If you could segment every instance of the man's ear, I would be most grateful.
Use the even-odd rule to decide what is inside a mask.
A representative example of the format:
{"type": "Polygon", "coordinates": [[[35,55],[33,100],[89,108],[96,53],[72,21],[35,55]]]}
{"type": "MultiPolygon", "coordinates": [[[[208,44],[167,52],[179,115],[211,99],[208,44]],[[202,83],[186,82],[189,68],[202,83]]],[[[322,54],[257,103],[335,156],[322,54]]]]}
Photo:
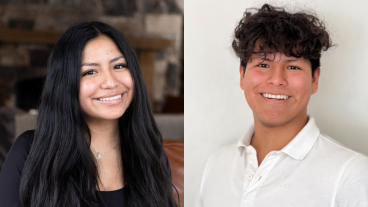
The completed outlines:
{"type": "Polygon", "coordinates": [[[240,65],[239,67],[240,79],[240,86],[244,91],[243,84],[244,80],[244,76],[245,70],[244,72],[244,67],[240,65]]]}
{"type": "Polygon", "coordinates": [[[312,94],[316,93],[318,89],[318,83],[320,75],[320,67],[318,67],[315,71],[313,75],[312,82],[312,94]]]}

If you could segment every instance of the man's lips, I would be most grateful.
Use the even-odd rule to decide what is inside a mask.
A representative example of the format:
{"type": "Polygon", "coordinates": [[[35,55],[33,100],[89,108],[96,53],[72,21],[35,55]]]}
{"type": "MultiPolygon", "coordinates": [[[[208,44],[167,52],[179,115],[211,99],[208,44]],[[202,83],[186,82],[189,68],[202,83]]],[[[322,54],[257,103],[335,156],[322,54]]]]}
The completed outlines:
{"type": "Polygon", "coordinates": [[[281,94],[273,94],[265,93],[261,93],[261,95],[265,98],[272,100],[286,100],[290,98],[292,96],[281,94]]]}

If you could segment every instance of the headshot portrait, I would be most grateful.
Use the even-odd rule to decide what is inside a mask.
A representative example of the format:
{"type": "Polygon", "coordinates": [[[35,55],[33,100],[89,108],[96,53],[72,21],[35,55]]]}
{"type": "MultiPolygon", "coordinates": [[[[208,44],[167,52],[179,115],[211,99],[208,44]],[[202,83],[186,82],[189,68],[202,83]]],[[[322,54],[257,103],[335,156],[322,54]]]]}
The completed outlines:
{"type": "Polygon", "coordinates": [[[153,2],[123,1],[94,1],[88,5],[84,2],[65,1],[33,2],[32,6],[18,0],[18,4],[0,4],[0,84],[7,90],[1,90],[0,105],[0,207],[120,207],[124,206],[147,207],[175,207],[184,206],[184,157],[183,110],[182,49],[183,13],[177,2],[161,2],[160,6],[153,2]],[[37,16],[30,16],[26,21],[10,12],[15,10],[20,13],[30,11],[37,16]],[[3,19],[7,20],[3,25],[3,19]]]}
{"type": "Polygon", "coordinates": [[[362,60],[368,52],[368,42],[365,37],[368,33],[368,28],[362,20],[368,17],[361,8],[367,4],[362,1],[354,4],[346,2],[339,4],[329,1],[320,2],[314,1],[246,1],[221,1],[215,5],[202,1],[206,11],[196,9],[202,5],[187,3],[186,12],[192,11],[192,17],[188,16],[185,22],[185,64],[189,69],[185,74],[187,98],[185,102],[185,149],[186,175],[185,186],[187,191],[185,202],[197,207],[246,206],[368,206],[368,118],[367,97],[360,95],[366,93],[368,85],[364,80],[368,73],[362,60]]]}

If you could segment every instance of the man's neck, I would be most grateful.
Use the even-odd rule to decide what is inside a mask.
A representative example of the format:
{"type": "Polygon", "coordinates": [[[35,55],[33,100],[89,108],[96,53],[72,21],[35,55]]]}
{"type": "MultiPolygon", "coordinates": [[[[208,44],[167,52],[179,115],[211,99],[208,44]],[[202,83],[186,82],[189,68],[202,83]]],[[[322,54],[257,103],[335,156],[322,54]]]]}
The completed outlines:
{"type": "Polygon", "coordinates": [[[253,137],[250,144],[254,147],[257,152],[258,165],[260,165],[268,153],[272,151],[278,151],[285,147],[297,134],[301,131],[308,121],[307,115],[303,116],[297,117],[291,121],[279,126],[268,126],[263,123],[255,118],[255,131],[253,137]]]}

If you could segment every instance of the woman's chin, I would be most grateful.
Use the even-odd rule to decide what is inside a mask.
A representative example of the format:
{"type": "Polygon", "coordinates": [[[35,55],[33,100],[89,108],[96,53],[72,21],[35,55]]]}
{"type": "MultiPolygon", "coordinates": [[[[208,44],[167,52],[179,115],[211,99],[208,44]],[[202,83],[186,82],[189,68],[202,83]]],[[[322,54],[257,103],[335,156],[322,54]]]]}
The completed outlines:
{"type": "Polygon", "coordinates": [[[124,113],[115,113],[113,114],[97,114],[90,116],[86,116],[87,120],[92,121],[92,120],[97,121],[111,121],[119,119],[124,113]]]}
{"type": "Polygon", "coordinates": [[[120,113],[122,114],[107,115],[109,116],[105,115],[100,117],[100,119],[105,120],[114,120],[118,119],[122,116],[123,116],[124,113],[120,113]]]}

